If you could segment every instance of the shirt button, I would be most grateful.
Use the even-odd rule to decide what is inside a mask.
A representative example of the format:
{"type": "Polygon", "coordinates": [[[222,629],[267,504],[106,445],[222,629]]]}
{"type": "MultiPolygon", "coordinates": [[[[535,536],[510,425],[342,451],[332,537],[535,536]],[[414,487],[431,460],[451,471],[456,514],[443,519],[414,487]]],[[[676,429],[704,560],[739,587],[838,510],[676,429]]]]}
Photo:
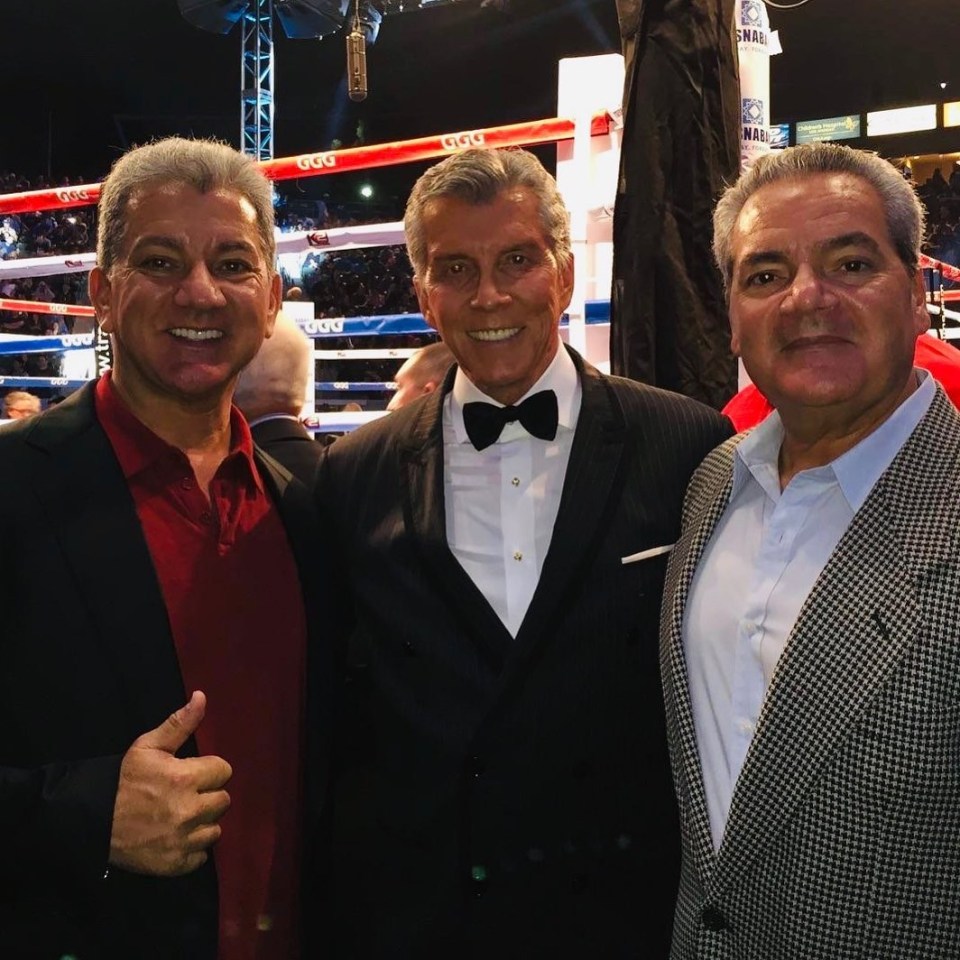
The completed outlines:
{"type": "Polygon", "coordinates": [[[752,735],[755,730],[753,722],[746,718],[742,718],[737,721],[737,728],[740,733],[744,735],[752,735]]]}
{"type": "Polygon", "coordinates": [[[518,551],[516,551],[513,555],[513,559],[516,561],[522,561],[523,557],[523,556],[522,552],[518,551]]]}
{"type": "Polygon", "coordinates": [[[482,896],[486,890],[488,882],[488,875],[485,866],[477,864],[471,867],[470,874],[473,894],[478,897],[482,896]]]}
{"type": "Polygon", "coordinates": [[[518,477],[514,477],[511,481],[512,485],[515,487],[519,486],[520,482],[520,478],[518,477]]]}
{"type": "Polygon", "coordinates": [[[185,490],[190,490],[193,485],[192,479],[188,477],[184,477],[180,482],[181,488],[185,490]]]}

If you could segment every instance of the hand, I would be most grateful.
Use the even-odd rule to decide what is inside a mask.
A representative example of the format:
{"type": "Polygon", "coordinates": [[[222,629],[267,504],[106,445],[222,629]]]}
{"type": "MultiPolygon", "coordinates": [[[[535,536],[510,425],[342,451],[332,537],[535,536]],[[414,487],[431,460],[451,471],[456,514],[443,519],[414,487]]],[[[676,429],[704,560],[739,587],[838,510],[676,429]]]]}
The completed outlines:
{"type": "Polygon", "coordinates": [[[136,739],[123,757],[112,823],[109,864],[132,872],[163,876],[175,876],[192,872],[206,861],[208,848],[220,838],[221,830],[218,821],[230,806],[230,797],[223,788],[232,774],[231,765],[217,756],[178,759],[174,754],[198,728],[205,714],[206,696],[196,690],[186,705],[175,712],[159,726],[136,739]]]}

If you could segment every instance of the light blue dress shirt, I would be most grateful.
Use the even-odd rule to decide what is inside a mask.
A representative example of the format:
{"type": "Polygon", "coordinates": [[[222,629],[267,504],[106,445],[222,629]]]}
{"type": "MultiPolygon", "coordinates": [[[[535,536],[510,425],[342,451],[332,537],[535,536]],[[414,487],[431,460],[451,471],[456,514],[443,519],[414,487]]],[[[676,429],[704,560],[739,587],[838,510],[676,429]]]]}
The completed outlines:
{"type": "Polygon", "coordinates": [[[850,522],[927,411],[935,392],[935,380],[923,371],[916,371],[921,384],[884,423],[844,454],[827,465],[798,472],[781,492],[778,463],[784,427],[775,411],[736,447],[731,498],[703,553],[689,590],[682,630],[693,713],[714,847],[720,847],[735,787],[757,725],[766,692],[802,606],[850,522]]]}

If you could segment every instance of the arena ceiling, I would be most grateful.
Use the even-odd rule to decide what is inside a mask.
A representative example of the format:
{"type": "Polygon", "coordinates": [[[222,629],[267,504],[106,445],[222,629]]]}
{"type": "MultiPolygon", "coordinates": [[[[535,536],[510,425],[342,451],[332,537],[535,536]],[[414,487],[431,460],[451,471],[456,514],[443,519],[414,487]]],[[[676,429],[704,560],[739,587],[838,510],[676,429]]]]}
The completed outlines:
{"type": "MultiPolygon", "coordinates": [[[[344,54],[339,35],[321,41],[277,39],[275,152],[288,155],[322,148],[334,138],[350,143],[359,122],[369,143],[546,117],[555,111],[557,58],[619,50],[615,0],[441,0],[384,20],[378,42],[368,53],[370,95],[362,105],[350,104],[341,86],[344,54]]],[[[72,0],[2,1],[5,127],[0,143],[0,166],[35,174],[50,167],[54,175],[96,179],[128,144],[175,131],[239,139],[239,39],[236,33],[222,38],[193,28],[180,17],[176,0],[100,0],[84,5],[72,0]]],[[[805,119],[960,95],[960,11],[955,0],[809,0],[791,10],[769,9],[772,25],[779,30],[784,52],[771,62],[771,96],[774,121],[805,119]]]]}

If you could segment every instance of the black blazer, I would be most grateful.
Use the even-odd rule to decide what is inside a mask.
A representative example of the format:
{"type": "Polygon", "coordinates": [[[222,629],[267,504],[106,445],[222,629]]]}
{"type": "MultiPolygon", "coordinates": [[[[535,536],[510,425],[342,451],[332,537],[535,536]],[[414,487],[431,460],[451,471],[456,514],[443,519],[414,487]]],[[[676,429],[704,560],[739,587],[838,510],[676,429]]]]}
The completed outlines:
{"type": "Polygon", "coordinates": [[[676,541],[684,487],[701,458],[732,431],[728,420],[692,400],[622,379],[603,376],[573,353],[581,378],[583,400],[554,534],[537,589],[517,638],[512,638],[449,550],[445,536],[441,407],[454,379],[451,371],[442,390],[338,440],[326,452],[318,474],[318,506],[338,556],[345,630],[351,630],[344,679],[345,756],[335,792],[333,884],[339,957],[665,957],[679,869],[679,842],[667,754],[657,648],[657,628],[666,556],[623,565],[621,557],[676,541]]]}
{"type": "Polygon", "coordinates": [[[300,422],[285,416],[278,416],[257,423],[251,426],[251,433],[257,445],[285,467],[290,473],[306,484],[311,484],[324,445],[314,440],[309,431],[300,422]]]}
{"type": "MultiPolygon", "coordinates": [[[[217,931],[217,895],[213,861],[183,878],[151,878],[113,869],[103,878],[121,756],[138,735],[156,726],[186,699],[161,593],[131,497],[108,439],[95,417],[91,384],[51,411],[0,431],[0,808],[0,956],[51,958],[215,958],[217,931]]],[[[319,590],[312,533],[315,515],[306,490],[275,462],[258,452],[257,465],[282,515],[300,569],[310,629],[308,838],[315,834],[317,802],[325,787],[329,697],[324,689],[326,649],[317,641],[319,590]]],[[[196,753],[192,740],[183,753],[196,753]]]]}

